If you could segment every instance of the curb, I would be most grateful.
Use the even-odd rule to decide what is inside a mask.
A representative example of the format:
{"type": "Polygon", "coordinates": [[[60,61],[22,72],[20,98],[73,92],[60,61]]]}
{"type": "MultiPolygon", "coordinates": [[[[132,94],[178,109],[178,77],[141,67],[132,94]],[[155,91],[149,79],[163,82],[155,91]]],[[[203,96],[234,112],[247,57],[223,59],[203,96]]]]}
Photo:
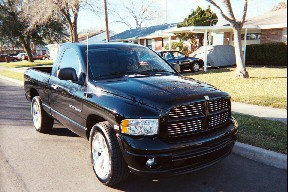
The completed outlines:
{"type": "Polygon", "coordinates": [[[287,155],[279,153],[257,147],[255,147],[250,145],[237,142],[236,143],[232,153],[234,153],[241,156],[258,162],[271,166],[281,169],[283,169],[287,170],[287,155]]]}
{"type": "Polygon", "coordinates": [[[17,80],[3,76],[0,75],[0,79],[1,79],[12,82],[20,86],[24,86],[24,82],[22,81],[17,80]]]}

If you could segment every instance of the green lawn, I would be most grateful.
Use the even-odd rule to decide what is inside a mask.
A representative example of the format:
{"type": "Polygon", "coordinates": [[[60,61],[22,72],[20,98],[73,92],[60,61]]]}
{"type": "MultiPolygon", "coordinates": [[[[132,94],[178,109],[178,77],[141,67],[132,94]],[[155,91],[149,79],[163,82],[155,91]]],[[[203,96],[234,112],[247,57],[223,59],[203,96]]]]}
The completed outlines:
{"type": "Polygon", "coordinates": [[[0,76],[3,76],[17,80],[24,81],[24,74],[19,72],[17,72],[6,70],[0,70],[0,76]]]}
{"type": "Polygon", "coordinates": [[[235,72],[235,68],[213,69],[208,72],[190,73],[184,74],[184,76],[202,81],[210,84],[215,86],[221,90],[230,93],[233,101],[263,106],[267,106],[277,108],[283,108],[287,109],[287,68],[277,68],[255,67],[248,67],[247,69],[250,75],[250,79],[245,79],[235,78],[234,74],[235,72]]]}
{"type": "Polygon", "coordinates": [[[246,115],[240,114],[232,114],[238,120],[239,126],[239,132],[238,141],[244,143],[259,147],[278,152],[287,154],[287,125],[281,122],[276,121],[268,120],[261,118],[246,115]]]}
{"type": "Polygon", "coordinates": [[[53,64],[53,61],[41,60],[37,60],[33,62],[24,61],[16,62],[4,63],[0,63],[0,67],[15,68],[32,67],[42,66],[51,65],[53,64]]]}

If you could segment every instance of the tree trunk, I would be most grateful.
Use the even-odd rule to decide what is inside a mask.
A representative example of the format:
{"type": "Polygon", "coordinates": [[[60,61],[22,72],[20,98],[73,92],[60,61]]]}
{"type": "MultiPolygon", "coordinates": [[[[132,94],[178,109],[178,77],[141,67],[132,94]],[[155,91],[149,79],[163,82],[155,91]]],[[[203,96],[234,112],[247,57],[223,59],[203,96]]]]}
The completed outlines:
{"type": "Polygon", "coordinates": [[[78,42],[78,38],[77,27],[77,21],[74,22],[69,26],[70,30],[70,42],[73,43],[78,42]]]}
{"type": "Polygon", "coordinates": [[[31,49],[30,40],[27,40],[27,42],[24,38],[21,40],[24,46],[24,49],[27,54],[28,58],[28,61],[33,62],[34,62],[34,61],[31,49]]]}
{"type": "Polygon", "coordinates": [[[244,55],[242,51],[242,43],[241,32],[241,28],[235,28],[233,29],[234,33],[234,45],[235,49],[236,63],[237,66],[236,71],[236,77],[245,78],[249,78],[249,75],[247,71],[246,70],[244,59],[244,55]]]}

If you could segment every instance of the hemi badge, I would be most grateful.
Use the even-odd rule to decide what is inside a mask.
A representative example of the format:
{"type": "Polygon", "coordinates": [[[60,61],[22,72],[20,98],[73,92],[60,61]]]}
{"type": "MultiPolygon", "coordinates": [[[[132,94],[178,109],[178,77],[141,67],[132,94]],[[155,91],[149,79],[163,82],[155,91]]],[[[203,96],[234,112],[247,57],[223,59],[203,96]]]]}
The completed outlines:
{"type": "Polygon", "coordinates": [[[209,96],[205,96],[203,97],[207,100],[210,100],[210,97],[209,96]]]}

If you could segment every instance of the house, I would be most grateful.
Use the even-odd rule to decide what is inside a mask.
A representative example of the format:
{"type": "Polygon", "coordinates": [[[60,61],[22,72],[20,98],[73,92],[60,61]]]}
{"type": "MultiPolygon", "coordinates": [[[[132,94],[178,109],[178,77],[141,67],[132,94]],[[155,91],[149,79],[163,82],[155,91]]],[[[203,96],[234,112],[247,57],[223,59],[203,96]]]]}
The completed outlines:
{"type": "MultiPolygon", "coordinates": [[[[89,39],[88,40],[89,44],[95,44],[102,43],[106,42],[106,31],[102,30],[99,30],[101,31],[89,33],[88,36],[89,39]]],[[[79,35],[79,42],[82,43],[87,44],[87,34],[83,34],[79,35]]],[[[109,32],[109,36],[114,36],[115,34],[114,32],[110,31],[109,32]]]]}
{"type": "MultiPolygon", "coordinates": [[[[244,28],[246,27],[249,28],[247,32],[246,43],[247,45],[254,44],[260,44],[272,42],[287,42],[287,8],[269,12],[263,15],[249,19],[246,21],[244,28]]],[[[233,45],[234,41],[233,32],[224,32],[223,34],[219,33],[214,36],[214,40],[216,44],[229,45],[233,45]]],[[[243,44],[245,39],[243,34],[242,36],[243,44]]],[[[223,26],[229,26],[228,24],[223,26]]]]}
{"type": "Polygon", "coordinates": [[[177,24],[161,24],[163,25],[159,25],[148,27],[136,29],[127,30],[123,32],[116,35],[112,36],[110,40],[113,42],[118,42],[133,43],[138,44],[149,47],[150,48],[154,50],[159,50],[163,49],[165,45],[169,43],[169,39],[171,41],[176,41],[180,40],[174,35],[168,34],[163,33],[162,31],[172,28],[176,27],[177,24]]]}
{"type": "Polygon", "coordinates": [[[247,21],[246,25],[258,25],[261,30],[261,32],[260,43],[279,42],[287,42],[287,8],[286,8],[275,11],[272,11],[263,15],[251,19],[247,21]]]}
{"type": "MultiPolygon", "coordinates": [[[[106,41],[106,33],[104,30],[101,30],[93,32],[79,34],[78,37],[79,42],[85,44],[87,44],[87,37],[88,35],[88,40],[89,44],[93,44],[102,43],[106,41]]],[[[57,57],[58,52],[61,46],[61,44],[50,44],[46,46],[49,49],[50,57],[51,60],[55,60],[57,57]]],[[[115,34],[114,32],[110,32],[110,36],[115,34]]]]}

